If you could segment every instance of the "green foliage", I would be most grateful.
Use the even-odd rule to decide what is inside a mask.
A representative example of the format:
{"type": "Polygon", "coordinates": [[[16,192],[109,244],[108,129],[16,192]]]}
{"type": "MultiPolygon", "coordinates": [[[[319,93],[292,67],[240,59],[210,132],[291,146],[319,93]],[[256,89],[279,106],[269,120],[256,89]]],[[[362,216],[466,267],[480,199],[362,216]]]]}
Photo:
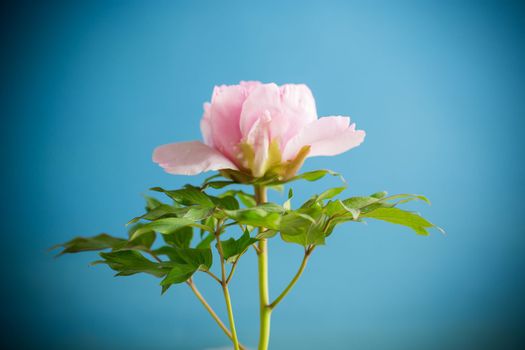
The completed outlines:
{"type": "Polygon", "coordinates": [[[105,264],[122,276],[144,273],[160,278],[163,293],[172,285],[189,281],[196,272],[209,270],[212,266],[212,247],[216,248],[218,238],[228,229],[237,229],[237,234],[228,239],[221,239],[224,261],[235,263],[258,239],[270,239],[279,235],[284,242],[302,245],[309,251],[315,246],[325,244],[337,225],[348,222],[360,222],[366,220],[377,220],[404,226],[421,235],[428,235],[428,228],[438,228],[419,214],[399,208],[403,204],[413,201],[421,201],[431,204],[423,195],[401,194],[389,196],[384,191],[365,196],[346,197],[340,198],[346,189],[346,184],[340,175],[329,170],[319,170],[307,172],[284,179],[275,173],[261,179],[256,179],[237,171],[226,170],[208,179],[199,187],[188,185],[180,189],[168,190],[157,187],[151,189],[166,196],[170,203],[165,203],[157,198],[146,196],[145,212],[129,221],[128,238],[119,238],[104,234],[91,237],[78,237],[54,247],[62,249],[58,255],[88,251],[106,251],[100,253],[101,259],[94,264],[105,264]],[[327,175],[338,176],[343,182],[343,186],[331,188],[313,196],[297,207],[292,207],[293,190],[289,188],[288,197],[282,206],[274,203],[257,204],[255,196],[237,188],[223,189],[228,186],[243,184],[281,188],[286,184],[296,180],[318,181],[327,175]],[[210,195],[206,189],[214,191],[222,190],[220,194],[210,195]],[[260,228],[254,238],[250,234],[256,227],[260,228]],[[157,235],[163,238],[156,241],[157,235]]]}
{"type": "Polygon", "coordinates": [[[103,252],[99,254],[103,260],[95,261],[92,265],[101,264],[107,264],[109,267],[117,272],[116,276],[127,276],[139,273],[145,273],[160,277],[166,275],[169,267],[159,263],[155,263],[144,257],[139,251],[131,250],[121,250],[105,253],[103,252]]]}
{"type": "Polygon", "coordinates": [[[193,237],[193,228],[190,226],[185,226],[177,230],[170,234],[163,235],[164,242],[173,247],[180,248],[189,248],[193,237]]]}
{"type": "Polygon", "coordinates": [[[257,242],[257,239],[251,238],[249,233],[246,229],[243,234],[239,239],[231,238],[227,240],[221,240],[221,245],[223,250],[224,258],[227,262],[233,262],[249,248],[253,243],[257,242]]]}
{"type": "Polygon", "coordinates": [[[226,210],[224,211],[227,217],[235,221],[240,224],[271,229],[278,229],[281,216],[285,209],[277,205],[269,203],[253,207],[234,210],[226,210]]]}
{"type": "Polygon", "coordinates": [[[58,255],[58,256],[69,253],[75,253],[87,251],[94,251],[114,248],[123,246],[127,241],[124,239],[113,237],[107,234],[103,233],[96,236],[90,237],[78,237],[71,240],[65,243],[56,245],[50,249],[64,248],[58,255]]]}
{"type": "Polygon", "coordinates": [[[212,265],[212,254],[211,249],[187,248],[176,248],[174,247],[171,254],[173,265],[171,269],[166,276],[161,282],[162,290],[164,294],[171,285],[186,282],[196,272],[200,270],[205,271],[210,269],[212,265]]]}
{"type": "Polygon", "coordinates": [[[417,234],[424,235],[428,235],[427,229],[434,227],[434,225],[418,214],[407,211],[402,210],[395,207],[389,208],[378,208],[374,210],[363,215],[364,217],[377,219],[396,224],[405,226],[410,228],[414,230],[417,234]]]}

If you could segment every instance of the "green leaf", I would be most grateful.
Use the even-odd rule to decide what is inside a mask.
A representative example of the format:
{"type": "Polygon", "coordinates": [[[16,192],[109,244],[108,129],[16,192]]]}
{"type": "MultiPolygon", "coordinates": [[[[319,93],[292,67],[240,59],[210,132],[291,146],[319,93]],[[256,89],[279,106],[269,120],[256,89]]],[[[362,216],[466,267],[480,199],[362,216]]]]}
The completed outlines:
{"type": "Polygon", "coordinates": [[[388,200],[392,200],[401,199],[395,204],[402,204],[415,200],[419,200],[424,202],[430,205],[431,204],[430,200],[426,197],[422,195],[414,194],[396,194],[398,195],[394,195],[381,199],[386,201],[388,200]]]}
{"type": "Polygon", "coordinates": [[[221,244],[223,252],[224,259],[228,262],[233,262],[248,249],[248,247],[258,240],[250,237],[249,233],[246,229],[244,233],[239,239],[230,238],[227,240],[221,241],[221,244]]]}
{"type": "Polygon", "coordinates": [[[233,181],[221,180],[219,181],[214,181],[206,182],[202,185],[201,189],[206,189],[207,187],[211,187],[215,189],[221,189],[227,186],[236,184],[237,183],[233,181]]]}
{"type": "Polygon", "coordinates": [[[186,211],[181,217],[185,219],[188,219],[192,221],[199,221],[207,219],[212,214],[213,210],[209,208],[197,206],[194,206],[190,207],[186,208],[185,207],[186,211]]]}
{"type": "Polygon", "coordinates": [[[193,228],[190,226],[185,226],[169,234],[164,234],[163,237],[164,241],[171,246],[179,248],[189,248],[191,241],[193,237],[193,228]]]}
{"type": "Polygon", "coordinates": [[[129,225],[137,222],[142,219],[153,221],[166,216],[181,216],[185,214],[188,210],[188,208],[182,208],[169,205],[165,204],[160,204],[146,213],[140,216],[134,218],[127,223],[129,225]]]}
{"type": "Polygon", "coordinates": [[[90,237],[77,237],[69,241],[52,247],[51,249],[64,248],[57,256],[69,253],[74,253],[88,251],[95,251],[107,249],[111,249],[121,247],[126,244],[127,241],[124,239],[114,237],[104,233],[96,236],[90,237]]]}
{"type": "Polygon", "coordinates": [[[291,208],[291,200],[293,197],[293,190],[294,189],[290,188],[288,193],[288,197],[284,204],[283,203],[283,208],[286,210],[290,210],[291,208]]]}
{"type": "Polygon", "coordinates": [[[167,195],[172,198],[176,202],[186,206],[193,205],[199,205],[203,207],[211,208],[215,206],[213,200],[205,193],[198,188],[188,185],[185,188],[176,190],[165,190],[159,187],[150,188],[151,190],[165,193],[167,195]]]}
{"type": "Polygon", "coordinates": [[[306,247],[310,245],[322,245],[325,241],[325,236],[324,229],[326,221],[326,216],[322,214],[321,210],[317,208],[308,208],[310,209],[303,212],[290,212],[283,216],[280,225],[280,230],[282,239],[287,242],[296,243],[306,247]]]}
{"type": "Polygon", "coordinates": [[[214,239],[215,241],[215,235],[212,233],[208,233],[208,235],[204,238],[197,244],[196,248],[202,249],[206,248],[210,248],[211,242],[213,242],[214,239]]]}
{"type": "Polygon", "coordinates": [[[319,195],[316,197],[317,201],[320,201],[332,198],[338,195],[346,189],[346,186],[342,186],[344,187],[339,187],[331,188],[323,192],[319,195]]]}
{"type": "Polygon", "coordinates": [[[288,182],[299,180],[301,179],[306,180],[311,182],[316,181],[321,179],[327,175],[330,175],[339,177],[343,183],[347,183],[344,179],[340,174],[327,169],[324,169],[320,170],[316,170],[303,173],[295,176],[291,178],[288,182]]]}
{"type": "Polygon", "coordinates": [[[428,228],[436,227],[424,218],[419,215],[415,213],[399,209],[400,208],[392,207],[390,208],[379,208],[370,212],[363,214],[363,218],[364,217],[372,218],[408,227],[414,230],[417,234],[424,235],[428,235],[427,227],[428,228]]]}
{"type": "Polygon", "coordinates": [[[253,207],[257,205],[254,195],[248,194],[242,191],[236,191],[236,196],[238,197],[242,204],[246,206],[247,207],[253,207]]]}
{"type": "Polygon", "coordinates": [[[379,191],[381,192],[377,192],[369,196],[375,198],[380,199],[386,196],[387,194],[387,192],[385,191],[379,191]]]}
{"type": "Polygon", "coordinates": [[[176,248],[172,248],[174,253],[177,257],[177,262],[169,272],[161,283],[163,293],[173,284],[182,283],[188,280],[193,274],[199,270],[205,271],[212,267],[212,254],[211,249],[176,248]]]}
{"type": "Polygon", "coordinates": [[[236,210],[240,207],[238,202],[233,195],[226,195],[224,196],[218,197],[214,197],[213,200],[215,204],[219,207],[223,209],[232,210],[236,210]]]}
{"type": "Polygon", "coordinates": [[[245,208],[237,210],[225,210],[226,215],[230,218],[236,221],[241,224],[267,228],[272,229],[278,229],[281,216],[279,212],[275,212],[277,211],[276,205],[263,205],[250,208],[245,208]]]}
{"type": "Polygon", "coordinates": [[[208,270],[212,265],[212,254],[211,249],[207,248],[206,249],[192,248],[174,248],[179,256],[184,262],[193,266],[199,270],[208,270]]]}
{"type": "Polygon", "coordinates": [[[162,234],[171,234],[180,229],[186,226],[198,227],[209,231],[210,228],[201,224],[197,223],[192,220],[185,218],[164,218],[145,224],[133,233],[132,240],[139,236],[147,232],[153,231],[158,232],[162,234]]]}
{"type": "Polygon", "coordinates": [[[150,196],[144,195],[142,196],[145,198],[146,202],[145,210],[149,212],[150,211],[163,204],[162,202],[155,198],[150,196]]]}
{"type": "Polygon", "coordinates": [[[239,190],[228,190],[218,197],[231,196],[233,196],[238,198],[241,203],[246,207],[251,207],[256,206],[256,201],[254,195],[243,192],[245,191],[239,190]]]}
{"type": "Polygon", "coordinates": [[[129,228],[128,233],[129,240],[125,247],[128,249],[133,249],[148,250],[153,244],[156,238],[156,233],[153,231],[145,232],[142,234],[133,238],[134,233],[145,224],[140,223],[136,224],[129,228]]]}
{"type": "Polygon", "coordinates": [[[171,285],[176,284],[182,283],[188,280],[197,270],[194,266],[187,264],[177,264],[172,268],[166,276],[161,282],[162,290],[162,295],[166,292],[171,285]]]}
{"type": "Polygon", "coordinates": [[[182,260],[181,260],[176,250],[173,246],[163,246],[153,250],[152,253],[153,253],[158,256],[166,256],[172,262],[182,264],[186,263],[182,260]]]}
{"type": "Polygon", "coordinates": [[[267,238],[265,239],[271,238],[277,235],[278,231],[269,229],[271,230],[261,230],[255,237],[257,240],[262,239],[267,238]]]}
{"type": "Polygon", "coordinates": [[[104,260],[95,262],[94,264],[104,263],[117,272],[116,276],[127,276],[139,273],[147,273],[159,277],[165,276],[168,270],[163,264],[153,262],[144,257],[140,252],[133,250],[122,250],[120,251],[104,253],[103,251],[100,255],[104,260]]]}
{"type": "Polygon", "coordinates": [[[361,209],[367,206],[377,202],[379,201],[379,199],[374,197],[366,196],[362,196],[360,197],[353,197],[343,200],[342,202],[346,207],[356,209],[361,209]]]}

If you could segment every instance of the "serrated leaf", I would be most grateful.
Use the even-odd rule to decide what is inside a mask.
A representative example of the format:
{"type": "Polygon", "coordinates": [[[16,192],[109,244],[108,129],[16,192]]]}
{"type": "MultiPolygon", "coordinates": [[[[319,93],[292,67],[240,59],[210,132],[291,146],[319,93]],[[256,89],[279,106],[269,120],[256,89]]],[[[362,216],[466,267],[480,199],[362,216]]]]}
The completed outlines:
{"type": "Polygon", "coordinates": [[[228,190],[220,195],[219,197],[229,196],[233,196],[238,198],[241,203],[246,207],[252,207],[257,205],[256,202],[254,195],[243,192],[245,191],[239,190],[228,190]]]}
{"type": "Polygon", "coordinates": [[[152,253],[153,253],[158,256],[165,256],[172,262],[183,264],[186,262],[180,258],[174,246],[163,246],[153,250],[152,253]]]}
{"type": "Polygon", "coordinates": [[[228,217],[236,221],[241,224],[272,229],[278,229],[279,223],[281,216],[279,212],[276,213],[277,207],[273,205],[263,205],[250,208],[245,208],[237,210],[226,210],[224,211],[228,217]]]}
{"type": "Polygon", "coordinates": [[[371,204],[378,202],[379,200],[378,198],[367,196],[362,196],[358,197],[351,197],[342,201],[342,202],[346,207],[356,209],[361,209],[371,204]]]}
{"type": "Polygon", "coordinates": [[[319,208],[307,208],[309,209],[302,212],[293,211],[288,213],[282,217],[280,224],[280,229],[281,237],[284,241],[299,244],[303,246],[316,245],[324,244],[325,238],[324,228],[326,221],[326,217],[319,208]]]}
{"type": "Polygon", "coordinates": [[[127,223],[127,225],[135,223],[142,219],[153,221],[166,216],[181,216],[185,214],[188,210],[188,208],[182,208],[169,205],[165,204],[161,204],[142,215],[134,218],[127,223]]]}
{"type": "Polygon", "coordinates": [[[193,228],[190,226],[185,226],[169,234],[164,234],[163,237],[164,241],[171,246],[179,248],[189,248],[191,241],[193,237],[193,228]]]}
{"type": "Polygon", "coordinates": [[[288,192],[288,196],[286,201],[283,204],[283,208],[286,210],[290,210],[291,208],[291,200],[293,197],[293,190],[291,187],[288,192]]]}
{"type": "Polygon", "coordinates": [[[386,196],[387,194],[387,192],[385,191],[379,191],[381,192],[377,192],[369,196],[375,198],[380,199],[386,196]]]}
{"type": "Polygon", "coordinates": [[[142,196],[145,198],[146,202],[145,210],[149,212],[150,211],[163,204],[162,202],[155,198],[150,196],[144,195],[142,196]]]}
{"type": "Polygon", "coordinates": [[[171,285],[185,282],[198,270],[194,266],[187,264],[177,264],[169,271],[165,278],[161,281],[162,291],[162,295],[168,290],[171,285]]]}
{"type": "Polygon", "coordinates": [[[208,187],[210,187],[216,189],[221,189],[227,186],[236,184],[237,183],[233,181],[221,180],[219,181],[215,181],[205,182],[201,188],[204,189],[208,187]]]}
{"type": "Polygon", "coordinates": [[[187,185],[185,188],[176,190],[164,190],[163,188],[157,187],[151,188],[151,190],[165,193],[167,195],[175,201],[180,204],[188,206],[191,205],[199,205],[203,207],[213,208],[215,205],[213,201],[207,194],[196,187],[191,186],[187,185]]]}
{"type": "Polygon", "coordinates": [[[124,239],[111,236],[107,234],[103,233],[92,237],[77,237],[69,241],[55,246],[49,249],[64,248],[57,256],[69,253],[75,253],[87,251],[94,251],[107,249],[111,249],[121,247],[126,244],[127,241],[124,239]]]}
{"type": "Polygon", "coordinates": [[[208,270],[212,265],[212,254],[211,249],[207,248],[203,249],[195,248],[174,248],[181,259],[187,263],[201,270],[208,270]]]}
{"type": "Polygon", "coordinates": [[[239,256],[243,254],[248,247],[258,240],[250,237],[249,232],[245,230],[244,234],[238,239],[232,238],[225,240],[221,241],[222,251],[223,249],[223,255],[224,259],[228,262],[234,262],[239,256]]]}
{"type": "Polygon", "coordinates": [[[193,206],[191,207],[186,208],[185,207],[186,211],[181,217],[181,218],[188,219],[192,221],[199,221],[207,219],[212,213],[213,211],[212,209],[205,207],[197,206],[193,206]]]}
{"type": "Polygon", "coordinates": [[[153,262],[143,256],[140,252],[133,250],[122,250],[120,251],[104,253],[103,251],[100,255],[104,260],[95,263],[103,263],[108,265],[109,267],[118,272],[116,276],[127,276],[139,273],[147,273],[157,277],[161,277],[167,274],[168,270],[163,264],[153,262]]]}
{"type": "Polygon", "coordinates": [[[137,249],[146,250],[150,248],[153,244],[156,238],[156,233],[153,231],[146,232],[137,237],[132,238],[135,232],[145,224],[140,223],[134,225],[128,230],[128,234],[129,240],[126,244],[126,248],[131,249],[137,249]]]}
{"type": "Polygon", "coordinates": [[[303,173],[295,176],[291,178],[288,182],[299,180],[301,179],[306,180],[311,182],[316,181],[321,179],[327,175],[330,175],[339,177],[343,183],[347,183],[346,182],[342,176],[338,173],[331,170],[326,169],[322,169],[320,170],[316,170],[303,173]]]}
{"type": "Polygon", "coordinates": [[[245,193],[246,192],[240,191],[236,191],[236,196],[238,197],[242,204],[246,206],[247,207],[253,207],[257,205],[256,201],[253,195],[245,193]]]}
{"type": "Polygon", "coordinates": [[[210,228],[186,218],[164,218],[145,224],[133,233],[132,240],[139,236],[147,232],[154,231],[163,234],[170,234],[186,226],[198,227],[209,231],[210,228]]]}
{"type": "Polygon", "coordinates": [[[330,199],[338,195],[346,189],[346,186],[342,186],[344,187],[339,187],[331,188],[323,192],[316,197],[317,201],[321,201],[323,200],[330,199]]]}
{"type": "Polygon", "coordinates": [[[233,195],[227,195],[226,196],[216,197],[213,198],[214,203],[220,208],[230,210],[236,210],[240,207],[238,202],[233,195]]]}
{"type": "Polygon", "coordinates": [[[208,270],[212,265],[212,254],[211,249],[176,248],[172,248],[174,254],[177,262],[172,268],[161,283],[164,292],[173,284],[182,283],[188,280],[193,274],[199,270],[208,270]]]}
{"type": "Polygon", "coordinates": [[[386,201],[400,199],[396,204],[402,204],[415,200],[419,200],[431,205],[431,204],[430,200],[426,197],[422,195],[414,194],[396,194],[398,195],[394,195],[387,197],[383,198],[382,200],[386,201]]]}
{"type": "Polygon", "coordinates": [[[278,233],[278,231],[269,229],[271,230],[261,230],[260,233],[259,231],[255,237],[257,239],[265,239],[271,238],[277,235],[278,233]]]}
{"type": "Polygon", "coordinates": [[[414,230],[417,234],[424,235],[428,235],[427,227],[428,228],[436,227],[434,225],[421,216],[415,213],[403,210],[395,207],[389,208],[379,208],[377,209],[362,215],[364,217],[372,218],[408,227],[414,230]]]}
{"type": "Polygon", "coordinates": [[[215,239],[215,235],[212,233],[208,233],[208,235],[201,240],[197,245],[196,248],[204,249],[205,248],[209,248],[211,244],[215,239]]]}

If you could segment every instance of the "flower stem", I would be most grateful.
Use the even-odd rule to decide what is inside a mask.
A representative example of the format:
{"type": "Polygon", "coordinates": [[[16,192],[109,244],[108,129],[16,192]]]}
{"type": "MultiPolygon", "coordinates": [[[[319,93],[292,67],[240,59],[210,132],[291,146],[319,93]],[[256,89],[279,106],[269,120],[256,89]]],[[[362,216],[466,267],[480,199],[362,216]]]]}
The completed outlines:
{"type": "Polygon", "coordinates": [[[223,291],[226,304],[227,308],[229,321],[231,326],[232,333],[232,337],[231,337],[234,347],[235,350],[240,350],[240,346],[237,337],[233,312],[230,296],[228,288],[225,283],[223,286],[223,291]]]}
{"type": "MultiPolygon", "coordinates": [[[[192,290],[199,300],[219,326],[228,337],[233,341],[233,337],[232,334],[228,328],[227,328],[219,317],[205,299],[197,288],[193,281],[190,278],[190,280],[186,282],[192,290]]],[[[245,347],[239,344],[239,348],[242,350],[245,350],[245,347]]]]}
{"type": "MultiPolygon", "coordinates": [[[[267,239],[261,239],[258,244],[258,276],[259,286],[260,308],[260,333],[258,349],[261,350],[268,350],[270,331],[271,309],[269,305],[268,276],[268,254],[267,239]]],[[[267,197],[266,188],[263,186],[255,186],[255,196],[257,204],[261,204],[267,202],[267,197]]],[[[260,232],[264,229],[260,228],[260,232]]]]}
{"type": "Polygon", "coordinates": [[[221,264],[221,284],[223,291],[231,330],[232,337],[231,337],[235,350],[240,350],[239,343],[236,331],[234,318],[231,300],[228,287],[225,268],[224,255],[220,238],[221,227],[221,223],[219,222],[216,233],[215,233],[217,241],[217,249],[219,253],[221,264]]]}
{"type": "Polygon", "coordinates": [[[273,310],[282,300],[290,291],[296,283],[302,274],[307,264],[307,262],[314,248],[314,246],[312,246],[305,249],[305,253],[301,264],[298,271],[289,284],[284,290],[269,306],[269,308],[273,310]]]}

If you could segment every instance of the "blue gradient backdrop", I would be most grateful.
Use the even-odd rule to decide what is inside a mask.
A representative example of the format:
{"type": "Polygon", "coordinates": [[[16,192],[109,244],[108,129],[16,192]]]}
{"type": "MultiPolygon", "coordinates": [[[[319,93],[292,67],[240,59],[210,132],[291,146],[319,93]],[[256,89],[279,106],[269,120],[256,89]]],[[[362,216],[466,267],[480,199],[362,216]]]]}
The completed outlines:
{"type": "MultiPolygon", "coordinates": [[[[344,174],[354,195],[379,191],[425,193],[434,205],[413,207],[447,230],[448,236],[419,237],[404,229],[376,222],[342,227],[314,255],[303,279],[273,316],[272,349],[513,349],[523,340],[524,289],[523,146],[525,83],[524,8],[517,3],[460,1],[410,2],[271,2],[186,1],[75,1],[2,7],[2,174],[3,212],[2,245],[2,341],[14,348],[92,349],[203,349],[226,346],[227,340],[188,289],[182,284],[162,297],[155,278],[147,276],[117,278],[104,266],[87,267],[97,254],[76,255],[54,260],[45,249],[76,235],[92,235],[103,231],[125,236],[125,222],[143,209],[141,193],[153,186],[175,187],[204,179],[169,176],[150,161],[154,146],[172,141],[200,139],[199,124],[203,102],[209,99],[213,85],[248,80],[308,83],[316,96],[319,115],[348,114],[369,135],[361,147],[338,157],[310,159],[304,169],[331,168],[344,174]]],[[[257,340],[257,298],[254,254],[247,254],[231,287],[242,342],[254,346],[257,340]]],[[[281,290],[299,264],[301,248],[271,241],[271,295],[281,290]]],[[[220,291],[204,277],[196,278],[201,289],[224,317],[220,291]]],[[[315,185],[296,183],[298,200],[337,182],[333,178],[315,185]]],[[[273,200],[285,200],[274,192],[273,200]]]]}

